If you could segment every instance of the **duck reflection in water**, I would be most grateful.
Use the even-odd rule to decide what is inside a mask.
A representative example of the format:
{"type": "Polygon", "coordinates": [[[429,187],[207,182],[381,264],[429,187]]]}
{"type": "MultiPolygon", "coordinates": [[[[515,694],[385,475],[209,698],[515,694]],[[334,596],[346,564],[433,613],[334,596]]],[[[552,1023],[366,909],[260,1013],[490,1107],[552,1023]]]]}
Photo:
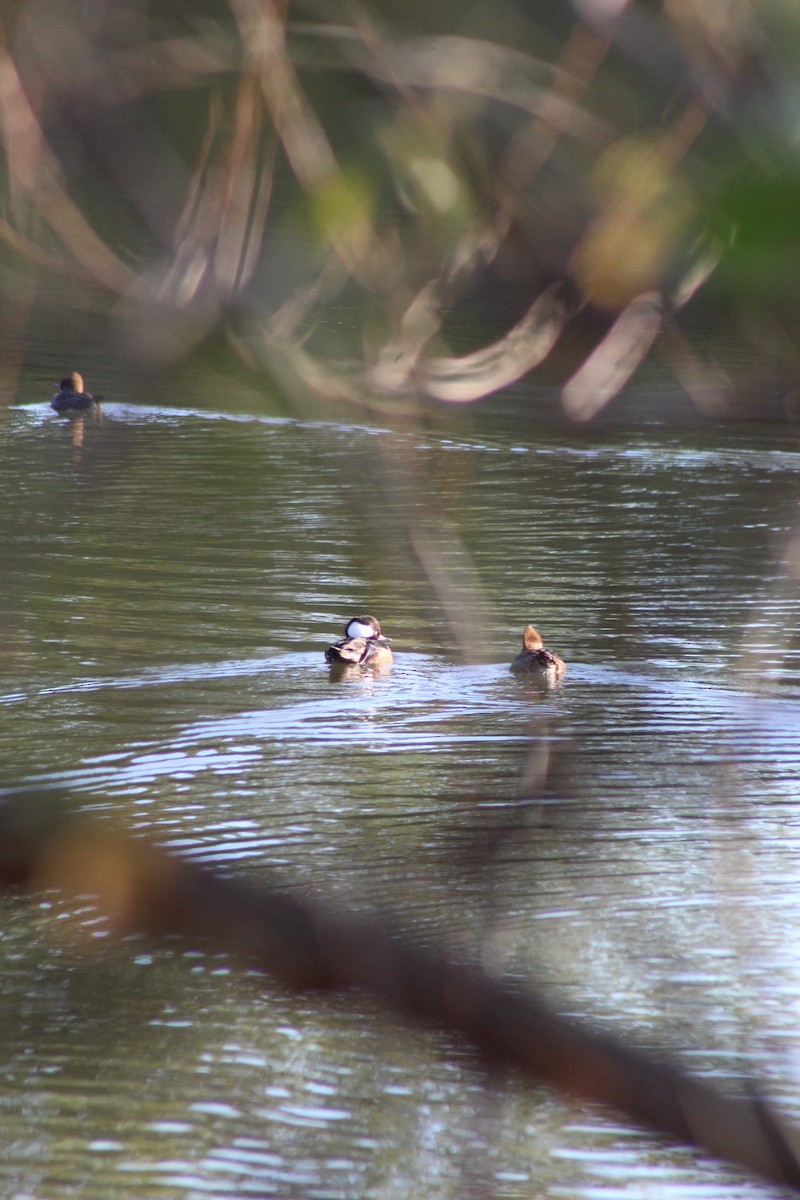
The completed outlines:
{"type": "Polygon", "coordinates": [[[533,626],[529,625],[523,634],[522,649],[512,662],[510,668],[513,673],[530,677],[546,683],[553,683],[566,674],[566,665],[558,655],[544,647],[542,639],[533,626]]]}
{"type": "Polygon", "coordinates": [[[325,659],[332,667],[339,670],[357,668],[366,666],[380,670],[384,669],[392,663],[393,655],[386,638],[382,635],[379,623],[375,617],[367,615],[351,619],[346,627],[344,639],[329,646],[325,651],[325,659]]]}

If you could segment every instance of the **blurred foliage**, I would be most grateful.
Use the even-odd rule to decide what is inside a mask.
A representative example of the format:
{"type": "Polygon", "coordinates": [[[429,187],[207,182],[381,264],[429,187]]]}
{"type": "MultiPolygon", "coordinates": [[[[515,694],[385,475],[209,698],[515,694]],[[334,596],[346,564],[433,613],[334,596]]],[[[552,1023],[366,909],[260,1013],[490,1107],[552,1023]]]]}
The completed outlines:
{"type": "Polygon", "coordinates": [[[557,386],[568,416],[589,420],[623,388],[653,350],[703,413],[759,411],[772,385],[789,394],[797,372],[793,330],[800,291],[792,260],[798,236],[800,10],[789,0],[667,0],[663,6],[619,0],[579,0],[555,5],[456,0],[427,8],[397,2],[340,5],[249,0],[150,6],[139,0],[29,0],[0,7],[0,241],[4,391],[13,394],[25,330],[38,313],[83,312],[101,321],[107,345],[135,371],[168,372],[211,341],[254,379],[265,373],[294,406],[328,402],[410,412],[424,400],[475,401],[530,375],[557,386]],[[752,367],[744,380],[729,352],[746,344],[752,367]],[[328,319],[333,304],[349,321],[328,319]]]}

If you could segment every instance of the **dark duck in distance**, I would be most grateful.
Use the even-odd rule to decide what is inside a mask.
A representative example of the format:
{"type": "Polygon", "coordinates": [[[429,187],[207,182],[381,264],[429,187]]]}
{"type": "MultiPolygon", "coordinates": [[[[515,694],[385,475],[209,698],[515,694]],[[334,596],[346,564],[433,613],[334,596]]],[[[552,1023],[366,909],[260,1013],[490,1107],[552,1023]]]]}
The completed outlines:
{"type": "Polygon", "coordinates": [[[550,682],[560,679],[566,672],[566,665],[558,655],[544,647],[542,638],[530,624],[523,634],[522,649],[512,662],[510,668],[515,674],[529,674],[550,682]]]}
{"type": "Polygon", "coordinates": [[[352,619],[346,627],[344,639],[328,647],[325,652],[325,660],[332,665],[384,666],[392,662],[393,656],[387,640],[381,633],[380,625],[374,616],[364,615],[352,619]]]}
{"type": "Polygon", "coordinates": [[[51,400],[51,406],[58,414],[65,415],[83,412],[98,408],[103,399],[101,395],[95,396],[86,392],[83,377],[79,372],[72,372],[69,376],[61,380],[58,391],[51,400]]]}

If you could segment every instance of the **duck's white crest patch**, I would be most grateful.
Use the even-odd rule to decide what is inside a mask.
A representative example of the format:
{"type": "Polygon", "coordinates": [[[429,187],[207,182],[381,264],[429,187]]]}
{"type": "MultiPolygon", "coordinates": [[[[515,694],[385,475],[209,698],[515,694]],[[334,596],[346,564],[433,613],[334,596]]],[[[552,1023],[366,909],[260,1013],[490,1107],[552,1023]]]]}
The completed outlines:
{"type": "Polygon", "coordinates": [[[374,636],[376,632],[370,624],[363,623],[356,619],[352,619],[349,623],[346,629],[346,636],[352,638],[360,637],[367,638],[374,636]]]}

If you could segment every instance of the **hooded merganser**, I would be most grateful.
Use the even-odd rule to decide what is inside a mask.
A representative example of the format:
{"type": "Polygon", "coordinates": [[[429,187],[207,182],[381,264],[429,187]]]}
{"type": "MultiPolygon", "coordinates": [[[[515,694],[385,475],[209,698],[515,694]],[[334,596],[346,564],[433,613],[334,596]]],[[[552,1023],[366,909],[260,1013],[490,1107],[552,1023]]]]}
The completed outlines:
{"type": "Polygon", "coordinates": [[[325,660],[332,665],[341,664],[378,666],[392,663],[393,656],[388,644],[389,639],[383,637],[378,620],[372,616],[366,615],[352,619],[346,627],[344,639],[328,647],[325,652],[325,660]]]}
{"type": "Polygon", "coordinates": [[[94,396],[84,391],[84,381],[82,375],[77,372],[72,372],[70,376],[61,380],[58,391],[51,400],[51,406],[58,414],[69,414],[75,412],[83,412],[98,407],[104,398],[100,395],[94,396]]]}
{"type": "Polygon", "coordinates": [[[562,659],[553,652],[544,648],[542,638],[530,624],[526,629],[523,636],[523,649],[515,658],[510,667],[511,671],[517,674],[523,674],[532,673],[544,677],[549,681],[557,680],[566,673],[566,666],[562,659]]]}

